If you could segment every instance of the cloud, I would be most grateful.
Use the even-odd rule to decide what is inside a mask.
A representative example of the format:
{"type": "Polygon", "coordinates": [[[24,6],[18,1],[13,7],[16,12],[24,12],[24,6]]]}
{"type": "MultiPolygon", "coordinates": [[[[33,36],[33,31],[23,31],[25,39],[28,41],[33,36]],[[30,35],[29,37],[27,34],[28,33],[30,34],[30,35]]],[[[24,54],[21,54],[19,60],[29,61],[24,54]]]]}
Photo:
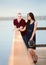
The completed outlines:
{"type": "Polygon", "coordinates": [[[0,16],[15,16],[17,12],[22,12],[24,16],[25,15],[27,14],[27,13],[31,11],[32,12],[36,15],[46,15],[46,6],[45,8],[46,4],[46,0],[0,0],[0,16]]]}

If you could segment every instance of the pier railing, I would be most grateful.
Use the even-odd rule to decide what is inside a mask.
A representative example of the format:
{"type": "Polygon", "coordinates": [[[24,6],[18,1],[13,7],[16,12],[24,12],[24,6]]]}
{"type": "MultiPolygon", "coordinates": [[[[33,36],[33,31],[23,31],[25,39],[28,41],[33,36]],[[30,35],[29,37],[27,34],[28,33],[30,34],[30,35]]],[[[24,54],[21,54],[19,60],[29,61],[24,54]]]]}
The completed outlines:
{"type": "MultiPolygon", "coordinates": [[[[36,47],[46,47],[46,43],[42,43],[44,44],[36,44],[36,47]]],[[[36,27],[38,28],[36,29],[41,31],[42,30],[46,30],[46,27],[36,27]]]]}

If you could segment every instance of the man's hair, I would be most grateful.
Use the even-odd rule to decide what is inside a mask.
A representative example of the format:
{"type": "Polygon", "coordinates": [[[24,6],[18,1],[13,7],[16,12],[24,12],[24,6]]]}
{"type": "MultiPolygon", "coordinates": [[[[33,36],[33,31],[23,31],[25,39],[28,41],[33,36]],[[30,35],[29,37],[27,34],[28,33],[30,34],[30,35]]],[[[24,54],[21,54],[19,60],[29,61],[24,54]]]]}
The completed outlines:
{"type": "Polygon", "coordinates": [[[20,13],[18,13],[18,15],[23,15],[20,13]]]}

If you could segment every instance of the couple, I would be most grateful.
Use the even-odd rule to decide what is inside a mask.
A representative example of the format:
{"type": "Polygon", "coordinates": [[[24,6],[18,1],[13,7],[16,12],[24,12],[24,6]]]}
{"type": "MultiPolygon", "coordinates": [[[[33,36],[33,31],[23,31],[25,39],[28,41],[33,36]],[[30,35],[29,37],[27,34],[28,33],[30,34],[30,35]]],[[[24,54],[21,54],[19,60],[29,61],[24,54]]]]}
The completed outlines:
{"type": "MultiPolygon", "coordinates": [[[[33,13],[32,14],[31,12],[27,14],[27,24],[26,21],[22,18],[22,14],[20,13],[17,14],[17,18],[13,20],[14,30],[14,34],[12,46],[11,52],[9,60],[9,64],[7,65],[34,65],[34,62],[38,61],[37,60],[37,54],[36,54],[34,49],[37,47],[31,48],[29,47],[28,43],[29,39],[30,41],[33,40],[35,42],[35,34],[37,26],[37,22],[36,24],[35,19],[33,13]]],[[[34,43],[34,44],[35,44],[36,43],[34,43]]]]}

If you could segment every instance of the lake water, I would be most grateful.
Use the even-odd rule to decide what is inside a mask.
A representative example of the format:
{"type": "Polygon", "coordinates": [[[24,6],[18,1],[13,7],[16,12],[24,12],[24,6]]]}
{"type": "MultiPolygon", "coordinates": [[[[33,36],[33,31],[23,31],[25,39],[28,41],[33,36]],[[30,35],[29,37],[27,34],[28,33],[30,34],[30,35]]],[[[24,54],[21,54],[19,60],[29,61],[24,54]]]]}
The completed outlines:
{"type": "MultiPolygon", "coordinates": [[[[0,20],[0,65],[8,65],[8,61],[11,48],[12,44],[13,34],[13,24],[12,26],[13,21],[11,20],[0,20]]],[[[42,31],[37,31],[36,34],[36,44],[46,44],[46,30],[42,31]]],[[[37,23],[38,21],[38,26],[41,27],[46,27],[46,20],[38,20],[37,23]]]]}

